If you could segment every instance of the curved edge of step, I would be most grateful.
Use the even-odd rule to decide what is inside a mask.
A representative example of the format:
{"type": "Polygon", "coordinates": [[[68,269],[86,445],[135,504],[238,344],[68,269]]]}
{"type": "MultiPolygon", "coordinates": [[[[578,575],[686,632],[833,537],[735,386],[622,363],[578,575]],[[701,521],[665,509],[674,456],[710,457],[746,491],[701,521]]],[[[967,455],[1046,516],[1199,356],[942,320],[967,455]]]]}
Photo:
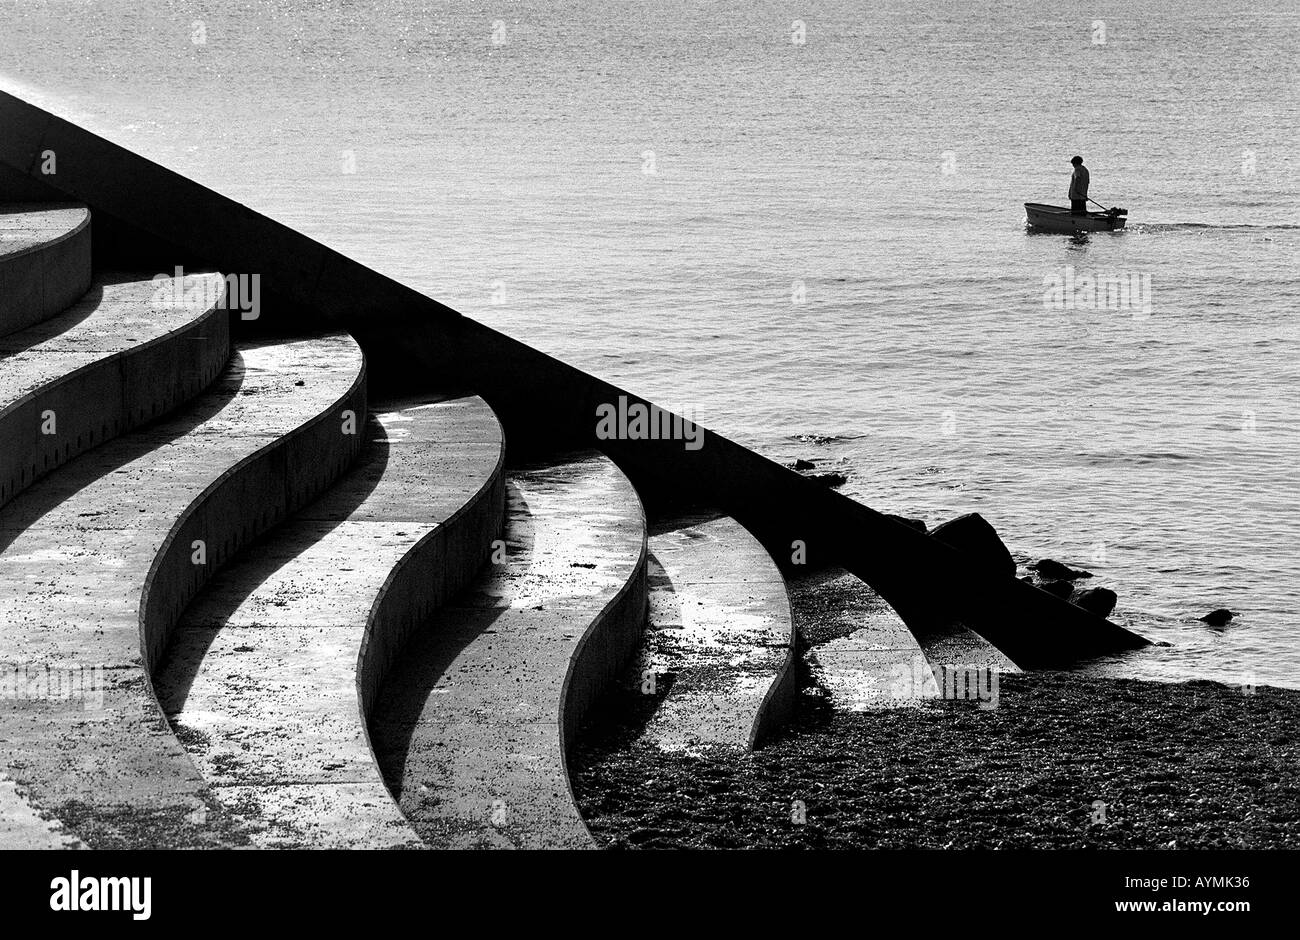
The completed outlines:
{"type": "Polygon", "coordinates": [[[496,462],[473,496],[440,522],[413,546],[388,575],[371,608],[357,658],[357,686],[362,722],[369,743],[369,723],[378,695],[396,659],[414,632],[472,581],[490,557],[493,541],[501,536],[505,518],[505,433],[496,415],[482,398],[472,398],[472,408],[481,411],[474,443],[497,443],[498,450],[496,462]],[[484,441],[483,431],[490,429],[496,440],[484,441]]]}
{"type": "Polygon", "coordinates": [[[798,636],[787,590],[785,594],[785,606],[789,619],[788,640],[784,659],[758,707],[750,730],[748,746],[751,750],[761,746],[766,740],[786,726],[793,718],[800,689],[798,650],[798,636]]]}
{"type": "Polygon", "coordinates": [[[224,279],[213,302],[193,319],[172,331],[83,364],[46,382],[0,410],[0,507],[45,474],[84,452],[159,417],[199,394],[218,377],[230,356],[230,318],[224,307],[224,279]],[[45,415],[55,416],[57,433],[44,434],[45,415]]]}
{"type": "Polygon", "coordinates": [[[635,487],[606,455],[584,450],[561,461],[510,468],[509,475],[504,542],[509,550],[415,632],[382,688],[371,730],[381,769],[405,816],[427,844],[437,848],[595,848],[596,842],[577,806],[570,772],[569,743],[601,694],[616,682],[635,653],[644,629],[647,597],[645,511],[635,487]]]}
{"type": "Polygon", "coordinates": [[[782,613],[785,638],[784,655],[755,713],[749,736],[748,746],[751,750],[762,745],[764,741],[783,728],[793,719],[800,688],[798,631],[795,623],[788,585],[780,568],[757,537],[737,521],[744,534],[763,555],[775,576],[772,584],[779,585],[779,608],[782,613]]]}
{"type": "Polygon", "coordinates": [[[144,583],[139,614],[141,655],[152,695],[152,673],[161,661],[171,633],[185,608],[223,563],[289,514],[308,504],[338,479],[359,454],[363,442],[367,412],[366,361],[358,345],[359,368],[347,391],[308,421],[266,445],[228,469],[191,502],[174,523],[154,559],[144,583]],[[203,562],[194,561],[202,543],[203,562]]]}
{"type": "Polygon", "coordinates": [[[42,204],[0,205],[0,214],[8,221],[27,215],[44,217],[31,220],[30,234],[19,241],[20,248],[4,251],[5,239],[0,238],[0,335],[17,331],[56,315],[71,305],[89,289],[92,276],[91,249],[91,216],[88,207],[78,204],[42,204]]]}
{"type": "MultiPolygon", "coordinates": [[[[568,752],[580,726],[598,700],[618,678],[636,652],[643,637],[647,614],[649,590],[647,572],[648,542],[645,528],[642,524],[640,550],[632,575],[588,626],[573,653],[561,692],[559,721],[564,749],[565,773],[568,778],[568,752]]],[[[571,777],[568,784],[572,795],[571,777]]]]}
{"type": "Polygon", "coordinates": [[[643,524],[640,553],[632,576],[589,626],[573,654],[560,698],[561,765],[570,802],[593,848],[599,845],[587,819],[581,812],[570,766],[571,747],[584,720],[598,700],[618,679],[630,660],[634,658],[644,635],[648,606],[649,586],[647,569],[648,545],[646,530],[643,524]]]}
{"type": "Polygon", "coordinates": [[[645,664],[657,673],[662,666],[677,677],[641,735],[659,747],[674,750],[716,745],[753,749],[791,720],[799,688],[796,627],[785,577],[762,543],[742,524],[728,516],[686,520],[652,534],[649,547],[656,569],[649,615],[645,664]]]}

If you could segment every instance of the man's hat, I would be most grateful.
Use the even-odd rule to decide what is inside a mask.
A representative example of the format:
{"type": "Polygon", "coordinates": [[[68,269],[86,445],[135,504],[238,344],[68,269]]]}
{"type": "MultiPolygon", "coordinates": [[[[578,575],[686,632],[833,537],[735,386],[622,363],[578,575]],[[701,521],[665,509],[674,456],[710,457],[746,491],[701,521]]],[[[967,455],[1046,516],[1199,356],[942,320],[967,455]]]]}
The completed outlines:
{"type": "Polygon", "coordinates": [[[1075,165],[1079,165],[1083,163],[1083,158],[1077,155],[1072,158],[1070,162],[1075,165]]]}

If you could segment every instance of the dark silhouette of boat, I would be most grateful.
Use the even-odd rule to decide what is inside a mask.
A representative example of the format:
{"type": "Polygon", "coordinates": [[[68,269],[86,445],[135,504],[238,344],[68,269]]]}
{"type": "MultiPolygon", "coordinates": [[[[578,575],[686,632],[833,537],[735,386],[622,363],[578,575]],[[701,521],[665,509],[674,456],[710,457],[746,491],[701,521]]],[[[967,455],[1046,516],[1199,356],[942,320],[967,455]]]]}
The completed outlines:
{"type": "Polygon", "coordinates": [[[1126,223],[1127,209],[1113,208],[1104,212],[1072,213],[1069,208],[1035,203],[1025,203],[1027,223],[1031,230],[1050,233],[1071,234],[1078,232],[1105,231],[1113,231],[1123,229],[1126,223]]]}

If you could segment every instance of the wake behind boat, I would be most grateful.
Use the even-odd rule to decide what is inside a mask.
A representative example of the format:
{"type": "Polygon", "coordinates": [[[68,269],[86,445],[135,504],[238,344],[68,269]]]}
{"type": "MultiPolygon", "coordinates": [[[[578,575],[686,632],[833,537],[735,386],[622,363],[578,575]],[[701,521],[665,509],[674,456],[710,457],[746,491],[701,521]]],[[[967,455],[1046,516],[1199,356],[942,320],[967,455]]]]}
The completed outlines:
{"type": "Polygon", "coordinates": [[[1027,223],[1031,230],[1039,232],[1070,234],[1083,231],[1113,231],[1123,229],[1126,223],[1127,209],[1113,208],[1103,212],[1074,213],[1069,208],[1037,203],[1025,203],[1027,223]]]}

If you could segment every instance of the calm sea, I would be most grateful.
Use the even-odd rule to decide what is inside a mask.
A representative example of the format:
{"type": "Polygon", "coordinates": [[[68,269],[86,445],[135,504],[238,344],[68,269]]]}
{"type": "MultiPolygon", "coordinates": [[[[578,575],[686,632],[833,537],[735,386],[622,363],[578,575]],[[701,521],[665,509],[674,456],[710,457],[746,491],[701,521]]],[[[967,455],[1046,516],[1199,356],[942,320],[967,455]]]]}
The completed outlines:
{"type": "Polygon", "coordinates": [[[0,5],[0,84],[293,226],[471,315],[787,461],[801,456],[849,474],[845,491],[879,509],[938,521],[969,510],[985,514],[1015,551],[1085,565],[1121,596],[1115,619],[1170,645],[1101,668],[1163,678],[1198,676],[1300,687],[1300,413],[1299,17],[1294,2],[874,2],[275,2],[99,3],[20,0],[0,5]],[[1024,233],[1023,201],[1065,202],[1071,155],[1085,156],[1097,200],[1130,209],[1129,231],[1086,240],[1024,233]],[[1109,306],[1080,289],[1059,307],[1045,298],[1052,281],[1116,275],[1135,289],[1109,306]],[[1215,632],[1194,619],[1221,605],[1239,613],[1231,627],[1215,632]]]}

